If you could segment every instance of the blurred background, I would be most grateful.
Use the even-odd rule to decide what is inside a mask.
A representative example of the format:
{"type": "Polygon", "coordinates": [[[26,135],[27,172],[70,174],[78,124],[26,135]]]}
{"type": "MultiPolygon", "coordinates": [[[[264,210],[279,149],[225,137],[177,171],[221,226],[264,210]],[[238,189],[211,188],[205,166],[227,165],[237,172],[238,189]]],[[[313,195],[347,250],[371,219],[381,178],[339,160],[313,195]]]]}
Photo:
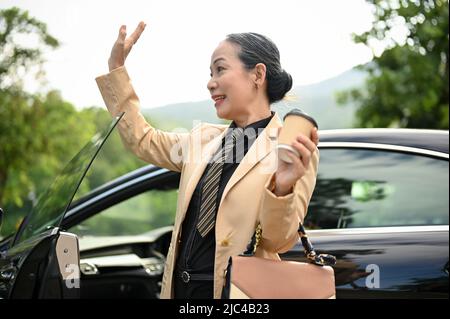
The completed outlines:
{"type": "MultiPolygon", "coordinates": [[[[206,87],[209,76],[210,57],[215,47],[230,32],[258,32],[268,36],[280,47],[282,66],[293,76],[294,85],[287,98],[272,107],[283,116],[290,108],[299,107],[316,118],[321,130],[360,127],[438,129],[448,130],[449,88],[449,68],[448,1],[425,0],[267,1],[125,1],[109,1],[3,0],[0,4],[0,206],[8,213],[0,233],[2,237],[14,232],[25,215],[58,173],[96,132],[105,128],[112,120],[104,105],[94,79],[107,71],[107,60],[121,24],[126,24],[129,35],[141,20],[147,22],[147,28],[130,54],[126,64],[142,104],[142,113],[153,126],[168,131],[187,131],[198,121],[220,123],[206,87]]],[[[76,198],[112,179],[146,164],[124,149],[115,131],[103,148],[77,193],[76,198]]],[[[153,216],[141,216],[144,230],[171,224],[173,216],[166,213],[168,203],[175,203],[177,194],[155,194],[132,205],[152,206],[153,216]]],[[[110,227],[123,228],[119,221],[101,224],[107,234],[110,227]]]]}

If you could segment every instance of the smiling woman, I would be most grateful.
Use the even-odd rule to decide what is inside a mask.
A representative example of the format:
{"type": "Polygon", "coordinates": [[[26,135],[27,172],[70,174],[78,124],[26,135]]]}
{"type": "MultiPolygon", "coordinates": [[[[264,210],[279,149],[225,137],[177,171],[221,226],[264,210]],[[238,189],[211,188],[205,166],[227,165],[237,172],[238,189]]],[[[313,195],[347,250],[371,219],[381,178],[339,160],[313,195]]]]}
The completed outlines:
{"type": "Polygon", "coordinates": [[[250,123],[255,122],[252,117],[257,119],[270,117],[270,104],[280,101],[292,87],[292,77],[281,68],[279,51],[272,41],[262,35],[254,33],[244,33],[240,34],[231,34],[227,36],[226,40],[222,41],[212,55],[211,78],[207,86],[215,103],[217,114],[219,118],[234,120],[239,126],[244,127],[250,123]]]}
{"type": "Polygon", "coordinates": [[[243,252],[252,236],[256,225],[260,223],[262,230],[262,240],[256,252],[258,256],[278,260],[278,253],[288,251],[299,239],[297,229],[299,222],[304,219],[315,184],[319,158],[317,149],[318,139],[317,128],[308,136],[300,133],[291,145],[300,156],[291,156],[292,162],[276,161],[274,141],[282,125],[280,118],[271,109],[271,104],[282,99],[292,86],[292,77],[280,66],[280,54],[275,44],[265,36],[255,33],[237,33],[228,35],[225,40],[221,41],[211,56],[211,77],[206,86],[215,104],[217,117],[233,121],[230,126],[203,123],[193,128],[190,133],[170,133],[155,129],[146,121],[139,110],[140,104],[124,65],[126,58],[144,30],[146,26],[142,21],[133,33],[127,38],[125,26],[121,26],[118,38],[113,47],[108,61],[110,73],[96,78],[102,96],[109,111],[114,116],[124,111],[124,117],[117,125],[125,146],[143,160],[158,166],[181,173],[177,208],[171,242],[167,257],[162,284],[161,298],[220,298],[229,257],[243,252]],[[250,193],[253,200],[248,200],[250,193]]]}

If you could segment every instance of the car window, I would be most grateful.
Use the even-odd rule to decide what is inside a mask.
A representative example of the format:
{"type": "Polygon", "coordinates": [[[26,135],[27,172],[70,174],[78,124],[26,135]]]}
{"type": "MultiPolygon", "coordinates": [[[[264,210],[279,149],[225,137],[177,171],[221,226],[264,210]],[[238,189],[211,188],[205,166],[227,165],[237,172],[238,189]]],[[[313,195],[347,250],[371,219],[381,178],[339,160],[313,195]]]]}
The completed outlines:
{"type": "Polygon", "coordinates": [[[108,125],[102,127],[86,144],[65,167],[45,192],[42,193],[29,213],[24,220],[16,234],[13,245],[15,245],[41,233],[50,228],[59,226],[80,185],[93,161],[117,124],[122,117],[124,113],[121,114],[110,120],[108,125]]]}
{"type": "Polygon", "coordinates": [[[448,161],[424,156],[390,151],[359,149],[321,149],[320,154],[319,170],[315,189],[309,205],[305,226],[310,229],[320,229],[420,225],[448,225],[449,211],[449,166],[448,161]]]}
{"type": "Polygon", "coordinates": [[[121,236],[142,234],[156,228],[165,226],[172,225],[175,217],[178,191],[176,190],[152,190],[133,197],[108,208],[77,225],[71,228],[70,232],[74,233],[81,237],[86,236],[121,236]]]}

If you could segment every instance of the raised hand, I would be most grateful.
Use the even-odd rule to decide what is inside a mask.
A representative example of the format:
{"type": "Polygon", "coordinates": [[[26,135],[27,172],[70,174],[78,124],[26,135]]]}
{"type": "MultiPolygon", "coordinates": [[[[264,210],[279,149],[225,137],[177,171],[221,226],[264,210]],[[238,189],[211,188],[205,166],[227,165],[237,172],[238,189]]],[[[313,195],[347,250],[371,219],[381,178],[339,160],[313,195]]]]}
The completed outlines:
{"type": "Polygon", "coordinates": [[[141,21],[138,25],[134,32],[128,37],[126,37],[127,34],[125,25],[122,25],[120,28],[118,37],[113,46],[111,52],[110,56],[108,60],[109,71],[113,70],[124,65],[126,59],[133,46],[138,40],[140,36],[146,27],[145,23],[141,21]]]}

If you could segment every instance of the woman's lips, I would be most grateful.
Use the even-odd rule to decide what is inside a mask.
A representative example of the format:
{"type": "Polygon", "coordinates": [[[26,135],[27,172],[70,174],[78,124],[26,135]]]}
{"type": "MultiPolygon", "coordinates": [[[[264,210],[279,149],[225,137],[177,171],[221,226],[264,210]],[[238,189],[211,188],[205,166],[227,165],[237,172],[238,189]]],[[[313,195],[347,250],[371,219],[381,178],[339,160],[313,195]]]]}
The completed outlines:
{"type": "Polygon", "coordinates": [[[224,102],[225,98],[221,99],[220,99],[215,102],[215,107],[218,107],[219,106],[224,102]]]}

